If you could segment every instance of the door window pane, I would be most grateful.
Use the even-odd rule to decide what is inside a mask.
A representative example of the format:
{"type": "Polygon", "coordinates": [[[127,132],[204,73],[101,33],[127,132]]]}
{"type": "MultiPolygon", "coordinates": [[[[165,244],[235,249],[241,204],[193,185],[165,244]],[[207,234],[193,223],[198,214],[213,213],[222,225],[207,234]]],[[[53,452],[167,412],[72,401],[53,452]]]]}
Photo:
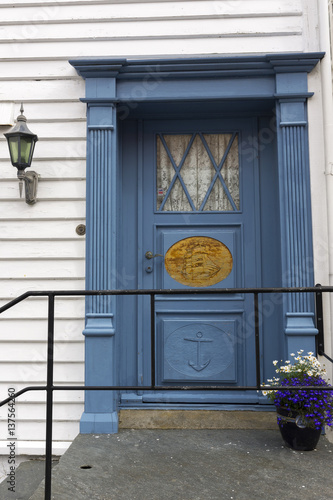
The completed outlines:
{"type": "Polygon", "coordinates": [[[236,211],[240,209],[239,190],[239,169],[238,134],[203,134],[199,132],[192,134],[157,134],[157,156],[156,160],[157,174],[157,211],[206,211],[236,211]]]}

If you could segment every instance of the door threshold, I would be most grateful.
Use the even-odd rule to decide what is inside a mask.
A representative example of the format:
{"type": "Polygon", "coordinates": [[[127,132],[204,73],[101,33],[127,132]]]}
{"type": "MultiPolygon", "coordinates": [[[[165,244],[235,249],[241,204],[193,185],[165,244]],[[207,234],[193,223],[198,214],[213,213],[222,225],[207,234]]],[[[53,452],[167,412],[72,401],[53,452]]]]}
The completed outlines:
{"type": "Polygon", "coordinates": [[[174,408],[162,409],[151,408],[139,409],[121,409],[119,413],[119,428],[124,429],[215,429],[271,429],[275,430],[277,427],[277,422],[275,410],[271,406],[251,408],[250,405],[245,408],[244,406],[238,409],[207,409],[178,409],[174,408]]]}

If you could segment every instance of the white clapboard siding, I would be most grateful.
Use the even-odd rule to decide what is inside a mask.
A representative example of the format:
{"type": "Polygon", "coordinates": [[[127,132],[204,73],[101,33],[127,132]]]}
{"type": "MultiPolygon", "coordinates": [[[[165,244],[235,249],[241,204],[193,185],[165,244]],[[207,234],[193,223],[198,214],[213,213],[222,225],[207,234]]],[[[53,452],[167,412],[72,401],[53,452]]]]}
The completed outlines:
{"type": "Polygon", "coordinates": [[[263,38],[267,38],[265,45],[266,51],[276,51],[278,44],[282,50],[302,50],[302,7],[301,0],[295,1],[261,0],[241,2],[234,0],[227,1],[139,2],[133,4],[121,3],[92,2],[60,4],[51,7],[40,4],[40,10],[36,10],[37,3],[18,9],[14,21],[12,10],[4,4],[1,9],[3,30],[0,40],[8,59],[40,57],[44,54],[51,58],[62,58],[99,55],[99,56],[156,54],[203,53],[261,52],[263,38]],[[159,43],[150,44],[153,39],[159,43]]]}
{"type": "MultiPolygon", "coordinates": [[[[44,56],[48,53],[50,58],[58,57],[72,59],[76,57],[82,58],[93,57],[97,54],[101,57],[124,57],[128,56],[139,57],[146,55],[157,56],[162,55],[214,54],[246,54],[261,53],[264,45],[266,53],[303,51],[303,40],[301,34],[293,33],[275,33],[265,36],[261,34],[230,36],[223,37],[223,33],[208,33],[202,36],[196,35],[180,36],[172,35],[161,38],[155,38],[144,35],[140,38],[126,39],[119,40],[110,38],[104,41],[97,40],[52,42],[48,41],[28,44],[12,43],[3,43],[1,47],[3,52],[11,59],[24,58],[36,56],[42,52],[44,56]]],[[[18,99],[12,92],[11,98],[18,99]]],[[[80,94],[81,98],[84,94],[83,90],[80,94]]],[[[18,95],[23,95],[21,90],[18,95]]],[[[54,83],[51,79],[50,83],[54,83]]]]}
{"type": "MultiPolygon", "coordinates": [[[[32,60],[28,59],[24,61],[24,65],[18,65],[16,60],[1,60],[1,68],[0,81],[8,80],[12,81],[16,80],[21,81],[41,79],[46,80],[64,80],[70,78],[76,78],[77,76],[76,72],[72,65],[70,65],[67,58],[51,60],[46,57],[42,60],[40,60],[40,64],[36,65],[36,59],[32,60]]],[[[82,108],[85,116],[85,105],[73,102],[77,108],[82,108]]],[[[30,107],[29,105],[29,121],[31,120],[30,107]]],[[[37,118],[40,119],[42,115],[40,113],[37,118]]],[[[54,118],[51,114],[49,118],[50,119],[54,118]]]]}
{"type": "MultiPolygon", "coordinates": [[[[53,178],[44,179],[41,177],[38,187],[38,200],[49,200],[63,198],[61,199],[81,200],[85,198],[85,184],[84,180],[68,180],[53,178]]],[[[17,179],[7,180],[0,179],[0,197],[3,199],[11,199],[16,200],[19,192],[19,183],[17,179]]],[[[1,255],[1,248],[0,250],[0,257],[1,255]]]]}
{"type": "MultiPolygon", "coordinates": [[[[77,156],[73,157],[34,158],[31,169],[29,170],[35,170],[39,173],[41,183],[51,178],[56,182],[58,180],[72,179],[83,180],[85,179],[85,168],[86,170],[85,158],[77,156]]],[[[12,166],[9,158],[0,159],[0,182],[6,182],[9,180],[17,180],[17,169],[12,166]]],[[[58,151],[58,155],[62,153],[62,151],[58,151]]],[[[0,200],[2,197],[0,194],[0,200]]]]}
{"type": "MultiPolygon", "coordinates": [[[[29,386],[34,384],[41,385],[45,384],[46,378],[46,363],[36,359],[31,362],[30,364],[24,363],[13,362],[0,365],[0,376],[2,380],[7,380],[9,372],[13,374],[10,379],[10,383],[9,387],[15,386],[16,384],[25,382],[25,386],[29,386]]],[[[55,383],[72,384],[81,383],[83,379],[84,369],[84,364],[72,362],[70,363],[55,363],[54,368],[54,379],[55,383]]]]}
{"type": "Polygon", "coordinates": [[[60,81],[50,80],[46,86],[44,81],[27,81],[23,86],[21,81],[5,81],[1,82],[1,90],[2,94],[6,95],[6,100],[8,101],[17,100],[24,101],[35,98],[38,96],[39,100],[56,99],[61,100],[65,95],[67,99],[73,99],[83,97],[85,93],[84,86],[84,81],[78,78],[63,81],[59,80],[60,81]]]}
{"type": "MultiPolygon", "coordinates": [[[[61,390],[55,390],[54,392],[53,399],[55,404],[68,403],[82,403],[84,400],[84,390],[80,389],[71,391],[61,390]]],[[[42,390],[33,390],[25,392],[16,400],[17,404],[32,403],[42,404],[46,402],[46,393],[44,389],[42,390]]],[[[26,382],[13,381],[13,385],[9,386],[5,383],[0,383],[0,392],[3,397],[7,397],[9,388],[13,388],[16,393],[27,387],[26,382]]],[[[64,382],[57,382],[57,387],[64,387],[70,383],[73,387],[82,387],[81,383],[70,381],[64,382]]],[[[37,381],[28,385],[32,388],[37,388],[40,386],[45,387],[45,381],[37,381]]],[[[3,406],[0,410],[0,412],[3,411],[3,406]]]]}
{"type": "MultiPolygon", "coordinates": [[[[65,158],[63,157],[58,159],[56,158],[49,159],[45,158],[34,158],[32,166],[30,170],[37,170],[39,177],[39,184],[51,180],[55,182],[69,180],[79,180],[77,181],[85,180],[85,158],[75,157],[77,158],[65,158]]],[[[0,182],[17,181],[17,171],[11,164],[9,159],[0,159],[0,167],[1,171],[0,182]]]]}
{"type": "Polygon", "coordinates": [[[12,126],[14,123],[14,103],[10,102],[0,102],[0,128],[3,126],[12,126]]]}
{"type": "MultiPolygon", "coordinates": [[[[26,320],[33,319],[47,318],[47,299],[33,297],[24,301],[3,313],[3,317],[6,319],[17,319],[22,318],[26,320]]],[[[70,320],[74,318],[78,319],[82,318],[82,314],[84,313],[84,300],[81,298],[69,298],[64,297],[56,299],[55,310],[58,318],[63,319],[68,319],[70,320]]],[[[7,303],[7,300],[1,300],[1,305],[7,303]]]]}
{"type": "Polygon", "coordinates": [[[73,221],[69,219],[61,220],[60,219],[51,221],[47,220],[35,219],[23,220],[14,219],[9,222],[0,218],[0,238],[18,241],[22,238],[23,239],[38,237],[42,235],[44,239],[74,238],[80,239],[83,237],[77,235],[75,231],[77,225],[84,222],[84,219],[77,220],[73,221]]]}
{"type": "MultiPolygon", "coordinates": [[[[23,422],[29,422],[35,420],[43,420],[45,417],[45,403],[34,403],[34,404],[22,402],[18,399],[17,399],[15,407],[16,418],[23,422]]],[[[54,404],[54,420],[60,422],[73,421],[77,421],[82,414],[80,402],[76,403],[65,402],[61,404],[54,404]]],[[[17,426],[17,433],[20,434],[21,430],[21,426],[17,426]]],[[[4,434],[0,429],[0,435],[6,435],[6,431],[4,434]]]]}
{"type": "MultiPolygon", "coordinates": [[[[98,31],[95,23],[63,24],[60,31],[58,24],[35,25],[31,28],[31,38],[25,38],[20,26],[15,27],[11,25],[2,27],[0,33],[0,45],[9,40],[13,40],[17,43],[27,43],[30,39],[35,42],[45,40],[52,42],[70,42],[74,40],[85,41],[93,37],[96,40],[141,39],[149,29],[149,37],[156,39],[185,37],[205,36],[209,34],[226,37],[244,35],[256,36],[260,35],[265,37],[271,34],[272,28],[267,22],[267,18],[262,17],[252,18],[251,23],[248,18],[207,18],[200,24],[197,18],[192,19],[166,20],[161,15],[160,20],[149,21],[124,22],[118,23],[105,21],[98,23],[98,31]]],[[[282,35],[292,34],[301,35],[302,31],[302,17],[296,16],[275,18],[274,33],[282,35]]]]}
{"type": "MultiPolygon", "coordinates": [[[[86,127],[85,120],[75,121],[71,121],[49,122],[44,122],[41,118],[39,121],[35,120],[31,120],[29,115],[29,126],[32,126],[33,122],[33,130],[37,135],[39,139],[38,143],[39,145],[39,141],[44,141],[48,139],[60,138],[62,139],[67,138],[64,140],[78,139],[85,139],[86,135],[86,127]]],[[[30,113],[30,104],[27,109],[30,113]]]]}
{"type": "MultiPolygon", "coordinates": [[[[11,264],[0,261],[0,275],[3,278],[19,278],[20,280],[26,278],[49,278],[53,279],[58,277],[63,278],[75,278],[78,276],[83,276],[85,271],[84,259],[78,260],[76,259],[68,260],[47,260],[39,261],[37,260],[33,262],[33,267],[28,261],[23,261],[11,262],[11,264]]],[[[46,285],[46,289],[50,289],[52,287],[46,285]]]]}
{"type": "MultiPolygon", "coordinates": [[[[40,158],[44,158],[55,156],[60,156],[64,159],[80,158],[84,157],[86,150],[86,143],[84,138],[54,137],[56,138],[48,138],[39,140],[36,144],[34,156],[33,165],[35,165],[35,161],[40,158]]],[[[5,159],[8,155],[8,147],[6,141],[0,140],[0,158],[5,159]]]]}
{"type": "MultiPolygon", "coordinates": [[[[46,318],[29,319],[29,330],[23,328],[21,318],[4,318],[1,322],[1,337],[0,344],[8,341],[13,342],[27,342],[28,340],[32,343],[39,342],[45,342],[47,339],[47,322],[46,318]]],[[[67,319],[56,318],[54,329],[55,330],[54,335],[56,342],[83,343],[83,337],[82,332],[84,328],[84,323],[83,319],[67,319]]]]}
{"type": "MultiPolygon", "coordinates": [[[[2,134],[10,129],[0,125],[0,305],[28,290],[84,289],[85,271],[85,238],[75,232],[77,224],[85,224],[86,106],[80,100],[85,94],[85,84],[68,62],[72,58],[103,57],[108,58],[121,57],[136,58],[173,56],[296,52],[306,50],[305,34],[311,36],[305,10],[307,2],[303,0],[220,0],[19,0],[14,3],[7,0],[0,0],[0,101],[17,116],[23,100],[29,128],[38,135],[32,167],[40,176],[37,205],[29,206],[19,197],[16,170],[10,164],[7,144],[2,134]]],[[[8,387],[14,386],[17,390],[29,385],[45,384],[46,372],[47,298],[31,298],[4,313],[0,319],[0,399],[6,398],[8,387]]],[[[55,384],[82,384],[84,380],[84,298],[56,298],[55,341],[55,384]]],[[[45,392],[29,392],[17,404],[18,453],[43,453],[45,429],[45,392]]],[[[83,409],[84,391],[54,393],[54,449],[62,453],[79,431],[79,419],[83,409]]],[[[6,453],[6,407],[0,410],[0,453],[6,453]]]]}
{"type": "MultiPolygon", "coordinates": [[[[30,362],[35,356],[45,360],[46,358],[45,342],[35,342],[31,344],[23,343],[24,349],[18,349],[18,343],[7,341],[6,352],[0,351],[0,362],[5,363],[18,361],[19,362],[30,362]]],[[[55,346],[54,355],[55,362],[83,362],[84,360],[83,344],[78,342],[57,342],[55,346]]]]}
{"type": "Polygon", "coordinates": [[[75,277],[74,279],[61,278],[53,279],[38,279],[34,278],[29,280],[25,279],[10,279],[0,278],[0,296],[12,299],[23,294],[27,291],[45,290],[46,288],[54,290],[82,290],[85,286],[85,277],[79,278],[75,277]]]}
{"type": "MultiPolygon", "coordinates": [[[[112,1],[69,2],[57,2],[53,7],[45,5],[45,1],[31,2],[32,6],[24,6],[19,2],[22,6],[18,9],[16,4],[16,23],[22,23],[22,36],[26,35],[41,23],[50,23],[59,22],[64,25],[66,21],[73,25],[84,20],[92,20],[96,25],[99,20],[111,19],[119,23],[123,20],[131,19],[135,25],[142,19],[164,19],[173,18],[185,20],[189,17],[196,17],[200,19],[211,16],[215,18],[219,16],[232,17],[259,17],[267,15],[273,16],[286,15],[301,15],[301,0],[258,0],[254,1],[222,0],[218,2],[213,0],[181,1],[156,1],[150,2],[126,2],[120,3],[112,1]],[[40,9],[35,9],[39,3],[40,9]],[[27,25],[28,20],[31,24],[27,25]]],[[[13,13],[8,2],[4,3],[0,2],[3,14],[1,19],[2,23],[13,21],[13,13]]]]}
{"type": "Polygon", "coordinates": [[[20,245],[15,245],[10,241],[1,241],[0,246],[0,260],[5,260],[7,259],[11,260],[22,259],[22,255],[24,255],[24,259],[54,259],[65,258],[67,259],[75,256],[75,258],[84,258],[85,253],[84,240],[52,240],[48,241],[37,239],[33,240],[29,240],[21,241],[20,245]]]}
{"type": "MultiPolygon", "coordinates": [[[[25,440],[31,440],[34,435],[36,441],[43,441],[43,437],[45,436],[45,423],[44,419],[39,421],[32,419],[27,419],[21,418],[16,424],[17,450],[17,455],[21,453],[23,454],[27,453],[36,454],[28,448],[28,450],[20,449],[20,443],[25,440]],[[38,433],[36,436],[36,426],[38,429],[38,433]]],[[[79,425],[77,420],[73,421],[64,419],[60,421],[58,420],[54,421],[53,430],[53,441],[69,441],[73,440],[73,435],[76,436],[79,432],[79,425]]],[[[7,421],[0,421],[0,436],[7,436],[7,429],[8,425],[7,421]]],[[[8,448],[0,446],[3,450],[2,453],[8,456],[8,448]]],[[[55,446],[53,443],[53,450],[55,446]]]]}
{"type": "MultiPolygon", "coordinates": [[[[84,390],[64,391],[58,390],[53,392],[53,400],[55,404],[68,403],[72,403],[79,404],[84,401],[84,390]]],[[[26,392],[19,397],[16,402],[18,404],[24,404],[28,402],[39,404],[45,404],[46,400],[46,391],[29,391],[31,392],[26,392]]],[[[0,382],[0,394],[5,397],[8,391],[8,385],[0,382]]],[[[14,389],[16,393],[27,386],[23,383],[15,383],[14,389]]],[[[33,383],[28,387],[35,387],[39,384],[33,383]]],[[[62,387],[64,384],[59,384],[56,385],[62,387]]],[[[74,386],[79,385],[73,383],[74,386]]],[[[3,411],[3,407],[0,411],[3,411]]]]}
{"type": "MultiPolygon", "coordinates": [[[[8,310],[2,313],[4,318],[18,318],[23,317],[27,319],[32,318],[43,318],[47,317],[47,297],[30,297],[8,310]]],[[[80,318],[84,312],[84,298],[80,297],[56,297],[55,309],[57,317],[64,318],[80,318]]],[[[4,305],[5,302],[1,299],[0,306],[4,305]]]]}
{"type": "MultiPolygon", "coordinates": [[[[72,403],[68,402],[61,405],[54,404],[53,415],[55,420],[61,421],[72,420],[77,421],[81,417],[82,413],[81,404],[79,403],[72,403]]],[[[43,420],[45,417],[45,404],[41,403],[31,404],[22,403],[18,400],[16,407],[16,417],[18,419],[27,415],[29,418],[29,420],[43,420]]]]}
{"type": "MultiPolygon", "coordinates": [[[[85,198],[85,180],[68,180],[60,179],[56,183],[57,178],[55,179],[49,177],[46,181],[42,176],[38,185],[38,200],[46,200],[57,199],[61,197],[63,199],[79,200],[85,198]]],[[[16,199],[19,192],[19,183],[17,179],[7,180],[0,179],[0,197],[3,199],[16,199]]],[[[1,256],[1,247],[0,249],[0,258],[1,256]]]]}
{"type": "MultiPolygon", "coordinates": [[[[58,100],[38,101],[38,95],[36,95],[34,99],[24,99],[25,113],[28,118],[28,123],[40,122],[45,124],[55,122],[65,123],[67,121],[73,121],[78,120],[85,121],[86,115],[86,105],[78,100],[78,96],[74,100],[66,99],[65,95],[60,101],[58,100]]],[[[14,113],[15,119],[20,113],[21,100],[14,100],[14,113]]],[[[36,62],[32,61],[26,62],[25,60],[24,65],[29,64],[33,64],[36,68],[36,62]]],[[[10,78],[11,72],[3,72],[0,78],[5,74],[10,78]]],[[[20,67],[21,65],[15,62],[12,67],[16,66],[20,67]]],[[[1,62],[1,68],[7,63],[1,62]]],[[[66,58],[66,64],[72,68],[69,64],[66,58]]],[[[5,131],[5,129],[1,127],[0,131],[5,131]]],[[[20,81],[25,80],[21,76],[20,81]]],[[[41,64],[43,67],[44,61],[41,64]]]]}
{"type": "Polygon", "coordinates": [[[58,201],[48,201],[47,206],[42,203],[36,203],[35,207],[28,206],[22,198],[14,202],[0,201],[0,209],[1,211],[0,218],[4,218],[4,214],[8,215],[8,219],[17,219],[18,213],[22,219],[30,219],[34,214],[34,218],[47,218],[45,219],[54,218],[83,218],[85,211],[85,202],[83,201],[58,201]]]}
{"type": "Polygon", "coordinates": [[[71,138],[76,139],[76,138],[85,139],[86,135],[86,126],[85,121],[81,121],[75,122],[69,121],[57,123],[52,122],[50,123],[46,123],[42,120],[38,121],[31,121],[30,116],[30,106],[26,108],[29,113],[29,124],[34,124],[33,129],[34,133],[38,135],[39,140],[44,140],[47,138],[52,138],[57,137],[71,139],[71,138]]]}
{"type": "Polygon", "coordinates": [[[331,56],[332,77],[333,79],[333,1],[331,0],[329,0],[329,6],[328,4],[329,14],[329,18],[330,36],[331,56]]]}

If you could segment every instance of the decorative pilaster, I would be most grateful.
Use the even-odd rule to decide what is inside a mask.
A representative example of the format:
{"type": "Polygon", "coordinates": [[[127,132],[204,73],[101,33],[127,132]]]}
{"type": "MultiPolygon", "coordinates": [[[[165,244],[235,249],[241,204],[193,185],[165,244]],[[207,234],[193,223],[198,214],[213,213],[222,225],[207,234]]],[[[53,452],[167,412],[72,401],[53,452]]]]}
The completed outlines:
{"type": "MultiPolygon", "coordinates": [[[[282,279],[282,287],[308,287],[314,285],[313,276],[313,263],[310,191],[307,126],[306,98],[300,95],[300,89],[306,92],[306,73],[295,73],[291,75],[277,74],[277,89],[279,94],[286,96],[277,101],[277,122],[278,128],[280,211],[281,231],[282,279]]],[[[285,328],[287,356],[300,349],[315,351],[315,336],[317,332],[314,322],[314,305],[313,296],[307,293],[285,295],[284,307],[285,328]]]]}
{"type": "MultiPolygon", "coordinates": [[[[87,207],[86,258],[86,288],[92,290],[107,290],[115,288],[116,251],[115,241],[116,225],[116,186],[117,182],[116,163],[116,116],[113,104],[93,102],[88,102],[87,173],[87,207]]],[[[85,337],[85,385],[104,385],[108,386],[116,384],[115,355],[115,330],[113,322],[116,298],[108,296],[89,296],[86,302],[86,327],[83,333],[85,337]]],[[[113,433],[118,431],[118,419],[116,393],[109,391],[86,391],[85,398],[85,411],[82,417],[80,429],[82,433],[113,433]]]]}

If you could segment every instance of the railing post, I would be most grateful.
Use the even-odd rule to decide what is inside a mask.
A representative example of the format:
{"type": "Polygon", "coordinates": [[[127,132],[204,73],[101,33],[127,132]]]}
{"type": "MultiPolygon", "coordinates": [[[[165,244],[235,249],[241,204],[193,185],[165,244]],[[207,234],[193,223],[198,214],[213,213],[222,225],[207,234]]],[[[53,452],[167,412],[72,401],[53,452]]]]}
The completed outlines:
{"type": "Polygon", "coordinates": [[[323,314],[323,310],[322,293],[320,289],[321,286],[320,284],[316,284],[317,285],[315,286],[319,288],[317,292],[315,293],[316,325],[318,332],[316,339],[317,343],[316,341],[317,352],[319,355],[323,355],[324,351],[324,335],[323,314]]]}
{"type": "Polygon", "coordinates": [[[150,296],[150,300],[151,322],[151,384],[152,388],[155,388],[156,381],[155,364],[155,294],[151,292],[150,296]]]}
{"type": "Polygon", "coordinates": [[[258,390],[260,390],[261,383],[260,364],[260,335],[259,322],[260,320],[259,315],[258,292],[254,292],[254,307],[255,329],[255,340],[256,362],[256,385],[258,390]]]}
{"type": "Polygon", "coordinates": [[[54,294],[48,294],[48,333],[47,356],[47,373],[46,396],[46,430],[45,475],[45,481],[44,500],[51,500],[52,461],[52,430],[53,408],[53,376],[54,368],[53,369],[54,356],[54,294]]]}

